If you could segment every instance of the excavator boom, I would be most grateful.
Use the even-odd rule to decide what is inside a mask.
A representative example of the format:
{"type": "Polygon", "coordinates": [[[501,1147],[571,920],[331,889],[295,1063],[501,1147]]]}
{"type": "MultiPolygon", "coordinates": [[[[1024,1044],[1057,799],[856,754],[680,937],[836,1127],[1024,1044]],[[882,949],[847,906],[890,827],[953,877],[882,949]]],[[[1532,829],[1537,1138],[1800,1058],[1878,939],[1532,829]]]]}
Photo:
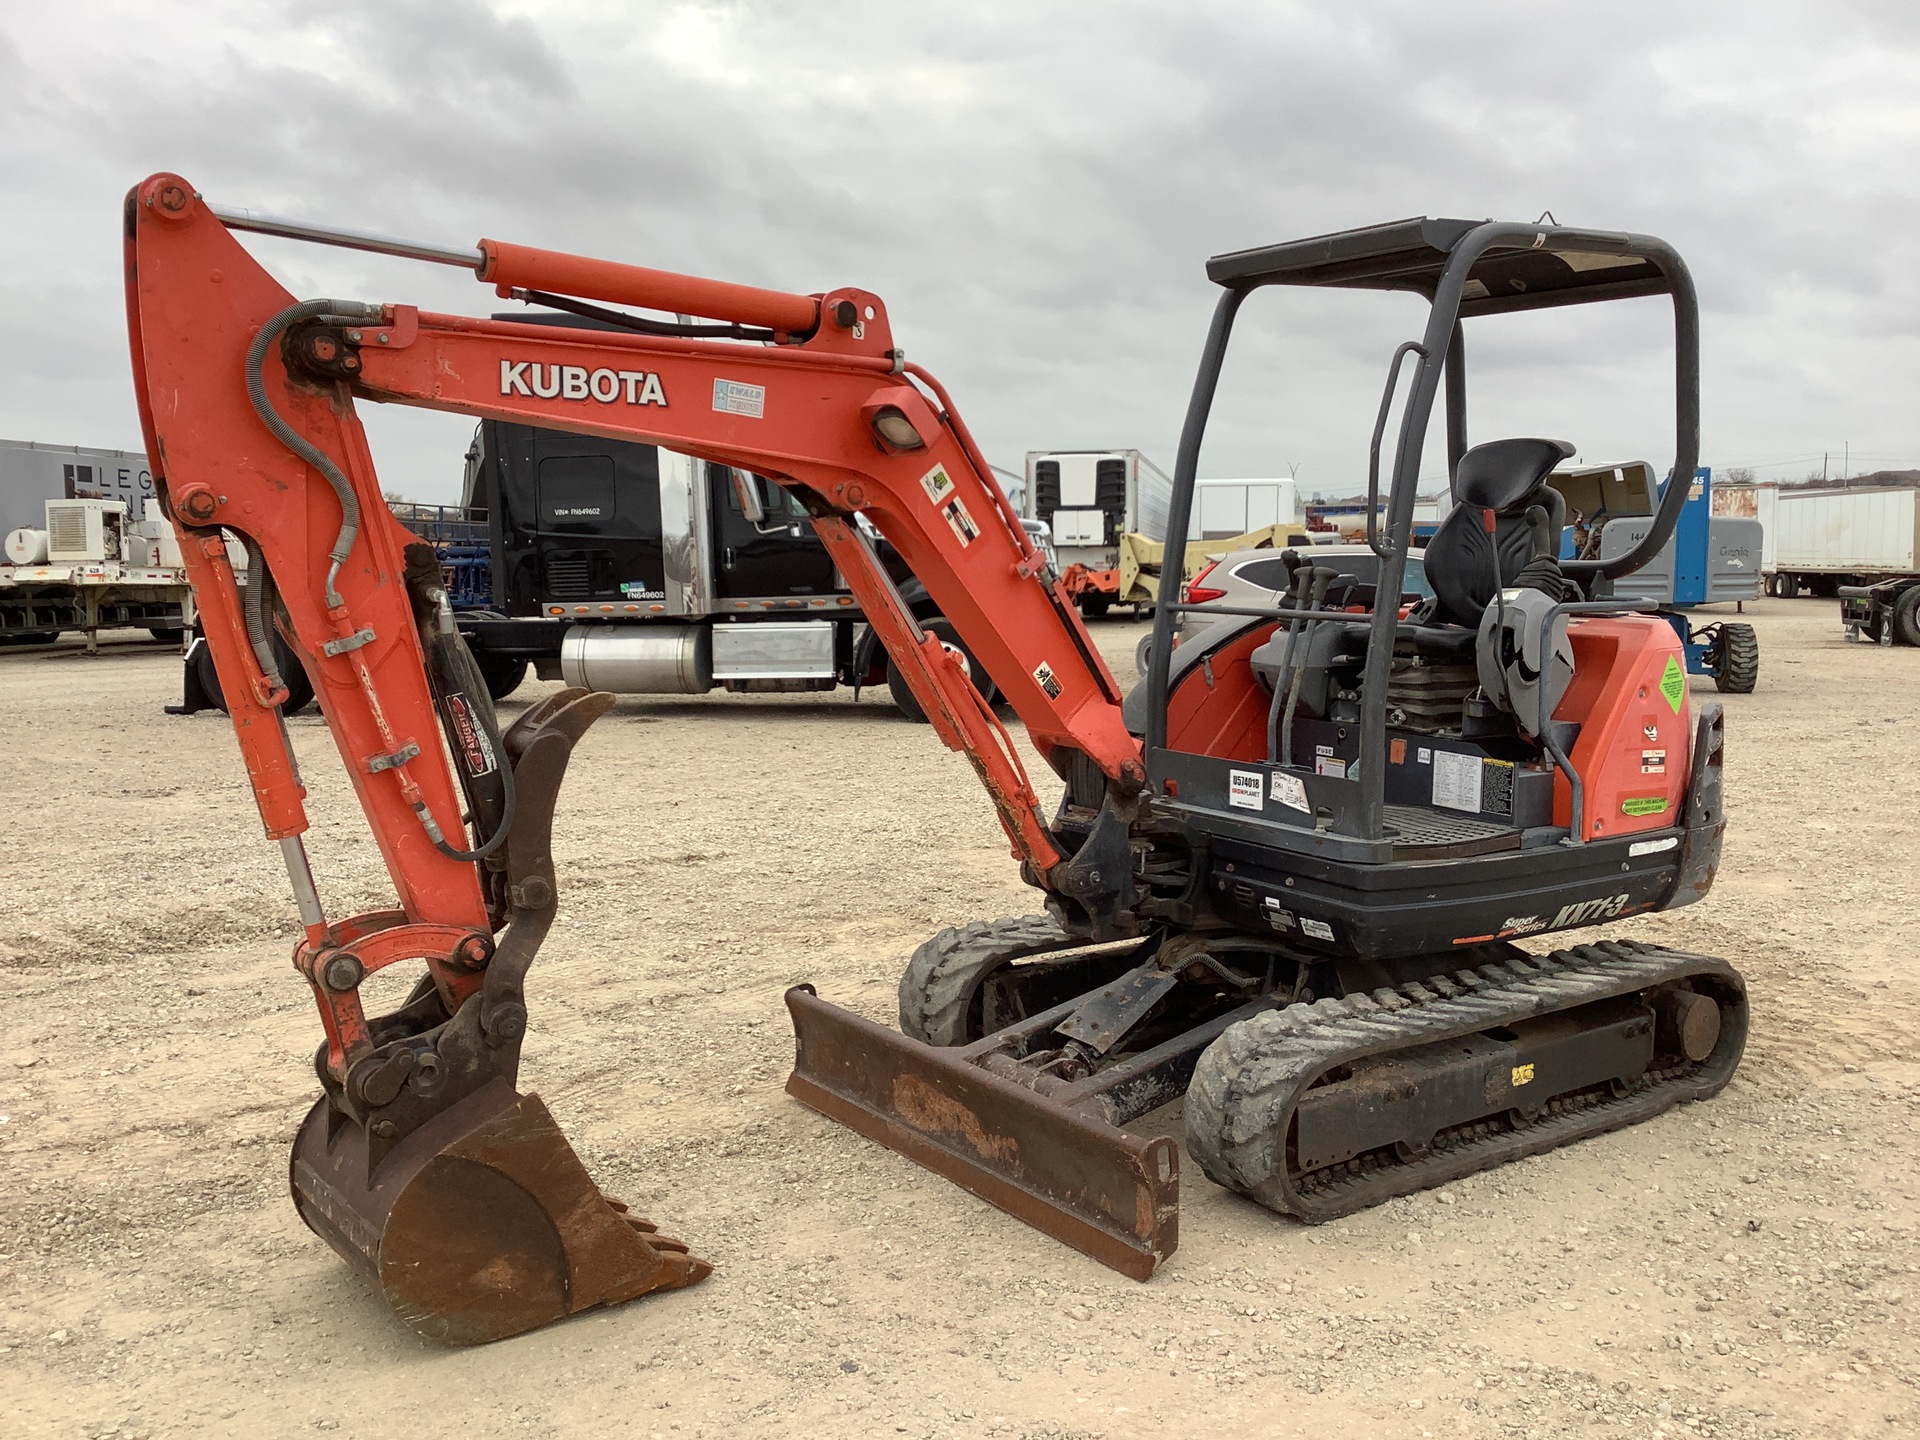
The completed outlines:
{"type": "Polygon", "coordinates": [[[862,512],[898,550],[1025,722],[1034,747],[1059,771],[1090,763],[1123,794],[1144,783],[1139,744],[1121,721],[1119,689],[938,384],[897,350],[880,299],[857,289],[798,296],[488,241],[461,253],[214,208],[178,176],[161,174],[136,187],[126,202],[126,288],[135,386],[158,490],[176,528],[266,834],[282,847],[305,930],[293,961],[314,992],[326,1038],[316,1064],[325,1092],[296,1143],[292,1186],[303,1218],[354,1262],[379,1278],[397,1312],[423,1332],[456,1342],[497,1338],[587,1306],[700,1279],[707,1267],[600,1197],[538,1100],[513,1088],[527,1011],[523,980],[558,902],[547,834],[568,754],[611,697],[563,691],[500,733],[452,623],[431,556],[388,512],[354,405],[364,398],[652,443],[768,477],[798,494],[857,600],[945,743],[967,755],[990,794],[1014,852],[1036,884],[1080,895],[1090,883],[1058,849],[1010,736],[946,649],[922,632],[852,517],[862,512]],[[632,334],[475,319],[368,300],[300,300],[283,289],[234,238],[242,228],[464,264],[501,293],[576,308],[596,300],[709,317],[722,325],[671,327],[636,319],[632,334]],[[276,629],[305,667],[397,892],[392,910],[330,918],[304,852],[305,795],[278,709],[287,694],[270,639],[276,629]],[[419,988],[394,1015],[366,1016],[358,987],[374,970],[408,961],[425,968],[419,988]],[[224,533],[246,542],[246,574],[228,564],[224,533]]]}

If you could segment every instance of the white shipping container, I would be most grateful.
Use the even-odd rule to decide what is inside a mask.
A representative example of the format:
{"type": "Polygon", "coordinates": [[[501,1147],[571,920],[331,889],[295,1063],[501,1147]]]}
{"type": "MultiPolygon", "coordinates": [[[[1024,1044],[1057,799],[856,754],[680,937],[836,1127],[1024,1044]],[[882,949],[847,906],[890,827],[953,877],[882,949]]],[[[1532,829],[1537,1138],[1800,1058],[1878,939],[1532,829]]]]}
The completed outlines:
{"type": "Polygon", "coordinates": [[[1796,491],[1762,488],[1757,508],[1767,535],[1762,565],[1768,572],[1858,574],[1920,573],[1920,506],[1916,506],[1916,491],[1909,488],[1796,491]],[[1768,491],[1776,497],[1769,505],[1768,491]]]}
{"type": "Polygon", "coordinates": [[[1188,530],[1188,540],[1210,540],[1247,534],[1271,526],[1293,524],[1297,519],[1295,482],[1290,479],[1251,479],[1243,480],[1201,480],[1196,483],[1188,530]]]}

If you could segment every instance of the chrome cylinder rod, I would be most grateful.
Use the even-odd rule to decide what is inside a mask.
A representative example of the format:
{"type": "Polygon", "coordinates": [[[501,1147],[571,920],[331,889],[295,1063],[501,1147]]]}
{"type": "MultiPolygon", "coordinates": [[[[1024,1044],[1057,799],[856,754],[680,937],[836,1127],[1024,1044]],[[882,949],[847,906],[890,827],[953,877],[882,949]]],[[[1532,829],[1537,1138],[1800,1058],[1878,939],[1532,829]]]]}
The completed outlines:
{"type": "Polygon", "coordinates": [[[279,844],[290,880],[303,926],[310,928],[326,926],[326,921],[304,844],[297,835],[280,839],[279,844]]]}
{"type": "Polygon", "coordinates": [[[479,272],[484,266],[487,258],[478,248],[444,246],[309,222],[209,202],[208,208],[227,228],[448,265],[479,272]]]}

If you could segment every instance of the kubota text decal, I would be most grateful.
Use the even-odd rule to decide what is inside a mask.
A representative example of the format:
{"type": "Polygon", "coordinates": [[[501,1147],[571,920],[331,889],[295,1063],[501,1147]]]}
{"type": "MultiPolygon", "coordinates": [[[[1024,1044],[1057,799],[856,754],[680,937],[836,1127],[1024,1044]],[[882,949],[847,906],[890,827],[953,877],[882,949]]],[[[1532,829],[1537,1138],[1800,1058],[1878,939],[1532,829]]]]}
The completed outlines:
{"type": "Polygon", "coordinates": [[[668,406],[658,373],[600,368],[591,370],[581,366],[500,360],[500,394],[543,398],[590,399],[610,405],[624,397],[625,404],[668,406]]]}

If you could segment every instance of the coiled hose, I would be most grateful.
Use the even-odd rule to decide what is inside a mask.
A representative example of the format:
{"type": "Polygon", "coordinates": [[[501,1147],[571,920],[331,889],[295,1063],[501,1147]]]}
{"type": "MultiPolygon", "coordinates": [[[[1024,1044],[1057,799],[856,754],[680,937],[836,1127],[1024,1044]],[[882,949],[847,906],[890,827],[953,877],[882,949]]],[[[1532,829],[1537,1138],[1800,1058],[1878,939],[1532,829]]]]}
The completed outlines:
{"type": "Polygon", "coordinates": [[[336,587],[338,572],[351,550],[359,528],[360,506],[351,484],[330,457],[297,432],[274,408],[267,394],[263,372],[266,352],[290,326],[302,320],[323,317],[362,322],[379,321],[384,315],[381,305],[332,299],[316,299],[296,303],[273,316],[254,337],[245,359],[245,387],[252,409],[277,439],[320,473],[334,491],[343,509],[342,523],[329,556],[331,562],[325,579],[325,597],[328,608],[337,610],[343,603],[336,587]]]}

